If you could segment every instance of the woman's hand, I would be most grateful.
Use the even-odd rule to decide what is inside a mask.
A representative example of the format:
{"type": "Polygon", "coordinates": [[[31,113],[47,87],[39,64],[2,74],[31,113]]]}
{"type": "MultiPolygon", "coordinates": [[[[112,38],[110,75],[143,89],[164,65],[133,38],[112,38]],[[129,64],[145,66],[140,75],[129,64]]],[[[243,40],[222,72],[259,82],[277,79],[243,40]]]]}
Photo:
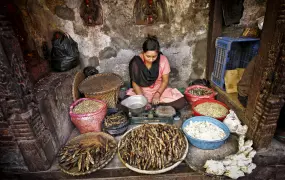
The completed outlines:
{"type": "Polygon", "coordinates": [[[160,94],[156,92],[153,97],[152,102],[155,106],[156,105],[160,103],[160,94]]]}
{"type": "Polygon", "coordinates": [[[150,110],[152,107],[153,106],[149,103],[148,103],[145,108],[146,111],[150,110]]]}

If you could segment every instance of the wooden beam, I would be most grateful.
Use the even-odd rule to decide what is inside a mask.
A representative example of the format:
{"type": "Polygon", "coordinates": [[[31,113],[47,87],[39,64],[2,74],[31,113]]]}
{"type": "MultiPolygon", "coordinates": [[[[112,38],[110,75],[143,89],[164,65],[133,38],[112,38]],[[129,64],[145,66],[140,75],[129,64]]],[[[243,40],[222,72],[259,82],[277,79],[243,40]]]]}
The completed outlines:
{"type": "Polygon", "coordinates": [[[248,137],[254,141],[254,146],[256,149],[267,148],[270,144],[275,133],[280,112],[284,104],[285,92],[284,94],[285,75],[284,77],[285,65],[285,18],[284,14],[285,10],[285,0],[273,0],[267,2],[266,12],[264,26],[261,38],[261,45],[255,64],[248,104],[246,111],[246,117],[249,123],[248,137]]]}
{"type": "Polygon", "coordinates": [[[213,70],[215,57],[215,41],[217,37],[221,36],[222,32],[223,19],[222,10],[222,6],[221,0],[211,0],[210,3],[209,20],[208,27],[208,31],[207,50],[207,58],[206,75],[206,79],[210,80],[211,78],[211,74],[213,70]]]}
{"type": "Polygon", "coordinates": [[[254,73],[252,79],[251,90],[249,93],[248,98],[248,102],[246,110],[246,118],[250,120],[253,115],[253,113],[255,108],[256,100],[260,92],[260,90],[262,75],[268,62],[268,57],[269,51],[273,42],[272,42],[275,29],[276,20],[277,16],[277,7],[275,10],[276,4],[280,5],[277,0],[273,0],[271,1],[267,1],[266,13],[265,15],[264,24],[261,36],[260,45],[260,46],[256,60],[255,64],[254,73]]]}

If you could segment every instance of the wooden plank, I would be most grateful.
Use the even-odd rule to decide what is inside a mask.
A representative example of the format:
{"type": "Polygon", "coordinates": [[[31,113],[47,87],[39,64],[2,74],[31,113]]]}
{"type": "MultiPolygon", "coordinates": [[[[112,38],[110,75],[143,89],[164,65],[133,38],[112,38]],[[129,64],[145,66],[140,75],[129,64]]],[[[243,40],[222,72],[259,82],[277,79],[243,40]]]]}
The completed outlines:
{"type": "Polygon", "coordinates": [[[222,11],[221,0],[211,0],[210,3],[209,22],[208,27],[208,31],[207,50],[207,58],[206,75],[206,79],[210,80],[211,78],[211,74],[213,70],[214,65],[215,53],[215,41],[217,37],[221,36],[222,32],[222,28],[223,20],[222,11]]]}
{"type": "Polygon", "coordinates": [[[253,77],[252,78],[251,91],[249,92],[248,99],[248,104],[246,110],[246,118],[250,120],[253,115],[253,113],[255,109],[256,103],[256,101],[259,95],[260,91],[261,81],[263,72],[268,60],[268,55],[274,34],[277,15],[277,11],[279,3],[279,0],[274,0],[270,1],[267,1],[266,13],[265,16],[263,30],[262,30],[260,46],[258,54],[256,59],[253,77]]]}
{"type": "Polygon", "coordinates": [[[248,123],[245,118],[245,109],[240,103],[238,99],[238,97],[237,93],[227,93],[221,89],[217,86],[215,86],[212,82],[211,86],[212,85],[216,91],[217,93],[218,91],[217,100],[218,100],[224,103],[237,114],[238,118],[240,119],[242,123],[248,125],[248,123]]]}

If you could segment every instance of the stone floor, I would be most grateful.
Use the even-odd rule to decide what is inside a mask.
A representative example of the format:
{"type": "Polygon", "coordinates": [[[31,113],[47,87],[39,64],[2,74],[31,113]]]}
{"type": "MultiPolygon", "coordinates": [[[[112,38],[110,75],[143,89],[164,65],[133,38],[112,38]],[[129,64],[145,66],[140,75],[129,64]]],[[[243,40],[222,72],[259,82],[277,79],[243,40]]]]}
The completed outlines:
{"type": "MultiPolygon", "coordinates": [[[[222,179],[230,179],[222,176],[209,176],[203,173],[202,171],[196,172],[190,168],[186,162],[182,162],[179,166],[172,170],[166,173],[157,175],[144,175],[136,173],[124,167],[124,166],[120,161],[116,155],[115,157],[107,166],[102,169],[91,174],[85,176],[75,177],[67,175],[61,172],[58,166],[56,160],[48,171],[41,172],[27,173],[6,173],[0,176],[0,179],[27,180],[25,179],[34,180],[42,179],[46,180],[63,179],[83,179],[87,180],[91,179],[106,180],[142,180],[146,179],[151,180],[187,180],[199,180],[222,179]]],[[[274,139],[273,139],[271,144],[269,148],[259,151],[253,161],[257,164],[257,167],[252,174],[246,176],[239,179],[246,180],[285,180],[285,145],[274,139]]],[[[181,117],[179,121],[175,121],[174,124],[179,127],[180,127],[183,121],[191,116],[188,106],[180,111],[181,117]]],[[[69,139],[78,135],[80,133],[75,129],[72,133],[69,139]]]]}
{"type": "MultiPolygon", "coordinates": [[[[166,173],[157,175],[144,175],[136,173],[124,167],[121,163],[116,156],[111,162],[111,163],[104,168],[94,173],[85,176],[75,177],[67,175],[61,172],[58,167],[56,161],[50,170],[42,172],[28,173],[6,173],[5,175],[1,175],[0,179],[25,180],[38,180],[42,179],[46,180],[65,179],[71,180],[76,179],[82,179],[89,180],[94,179],[103,180],[146,180],[144,179],[153,180],[192,180],[229,179],[229,178],[221,176],[208,176],[203,173],[194,171],[184,162],[174,169],[166,173]]],[[[271,146],[267,150],[259,151],[255,157],[254,162],[258,165],[252,174],[246,176],[238,179],[245,180],[285,180],[285,163],[284,159],[285,155],[285,145],[280,143],[273,139],[271,146]]],[[[79,133],[75,130],[73,133],[73,136],[79,133]]]]}

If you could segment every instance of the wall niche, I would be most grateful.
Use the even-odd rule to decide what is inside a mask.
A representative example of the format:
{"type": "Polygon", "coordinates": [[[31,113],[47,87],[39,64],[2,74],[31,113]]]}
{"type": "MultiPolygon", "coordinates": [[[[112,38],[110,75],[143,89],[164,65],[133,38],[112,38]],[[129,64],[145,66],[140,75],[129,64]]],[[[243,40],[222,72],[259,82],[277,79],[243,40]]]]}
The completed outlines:
{"type": "Polygon", "coordinates": [[[80,15],[83,20],[85,25],[88,26],[102,25],[103,23],[103,14],[102,7],[100,1],[101,0],[83,0],[83,1],[80,7],[80,15]]]}
{"type": "Polygon", "coordinates": [[[165,0],[136,0],[134,7],[134,11],[135,23],[138,25],[145,25],[157,23],[168,23],[169,21],[169,15],[167,6],[165,0]]]}

